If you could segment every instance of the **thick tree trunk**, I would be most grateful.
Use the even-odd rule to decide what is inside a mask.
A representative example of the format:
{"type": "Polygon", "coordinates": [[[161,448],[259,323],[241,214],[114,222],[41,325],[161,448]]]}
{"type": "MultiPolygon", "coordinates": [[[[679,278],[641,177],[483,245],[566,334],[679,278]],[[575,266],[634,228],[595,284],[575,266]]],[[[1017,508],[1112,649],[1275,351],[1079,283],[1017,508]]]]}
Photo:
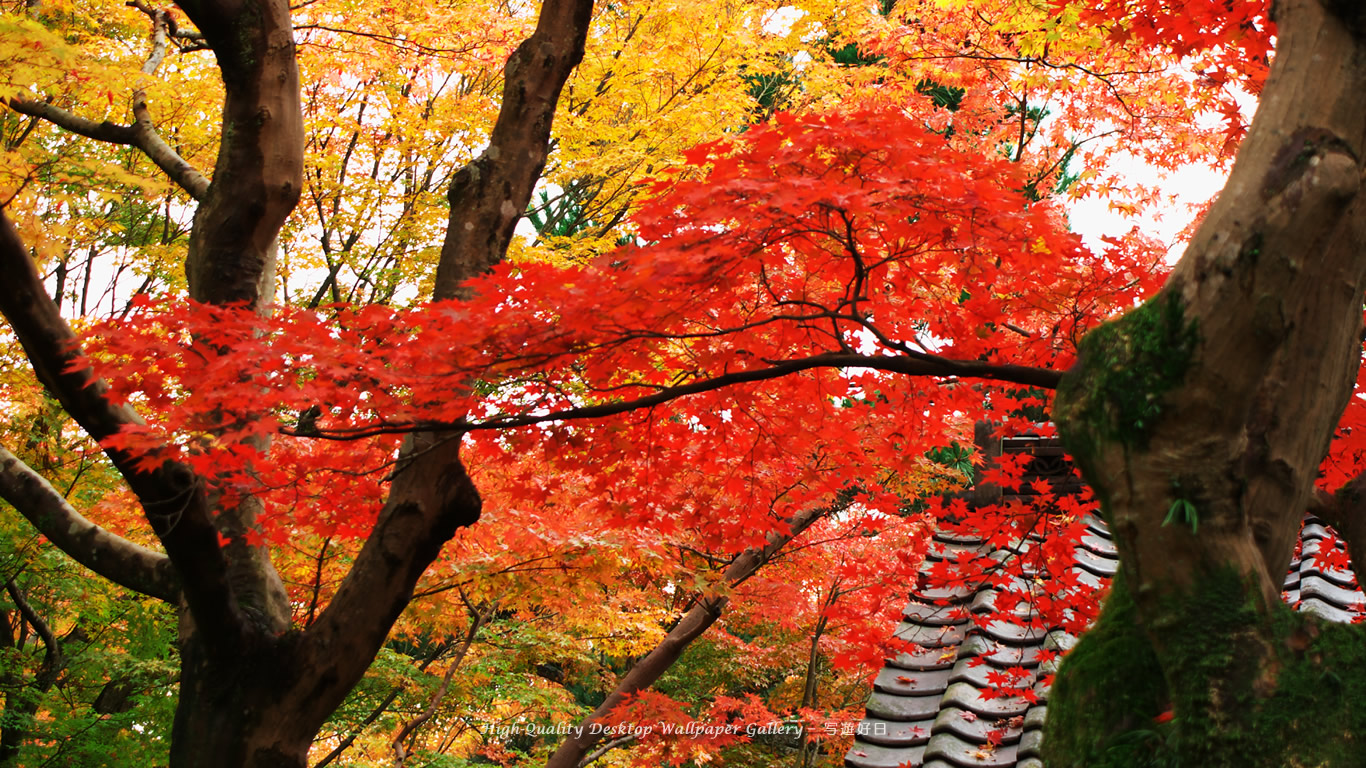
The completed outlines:
{"type": "MultiPolygon", "coordinates": [[[[1153,711],[1113,711],[1111,721],[1077,733],[1069,713],[1097,705],[1109,685],[1135,686],[1135,679],[1164,679],[1145,706],[1171,708],[1174,733],[1160,748],[1176,752],[1182,765],[1311,765],[1320,748],[1270,734],[1306,664],[1327,675],[1330,663],[1348,663],[1323,643],[1339,634],[1287,618],[1279,595],[1302,515],[1310,503],[1315,474],[1350,395],[1359,365],[1366,270],[1366,200],[1359,193],[1366,142],[1366,15],[1355,5],[1312,0],[1277,2],[1279,49],[1258,113],[1227,184],[1162,293],[1143,307],[1087,336],[1078,365],[1063,378],[1055,411],[1065,442],[1100,497],[1120,550],[1123,578],[1107,610],[1095,641],[1084,640],[1076,662],[1065,661],[1050,709],[1049,743],[1054,765],[1100,765],[1115,744],[1133,744],[1132,731],[1152,728],[1153,711]],[[1110,658],[1126,680],[1091,673],[1107,666],[1097,658],[1110,658]]],[[[1306,733],[1316,728],[1308,711],[1283,726],[1306,733]]]]}
{"type": "MultiPolygon", "coordinates": [[[[306,630],[291,630],[289,601],[265,549],[245,543],[260,505],[255,498],[226,508],[205,479],[179,461],[138,472],[136,457],[113,450],[109,454],[138,497],[167,555],[151,552],[90,524],[35,472],[0,446],[0,496],[10,501],[65,551],[108,579],[180,606],[181,692],[172,733],[171,766],[303,767],[314,735],[368,668],[409,599],[418,580],[456,530],[478,519],[481,502],[459,456],[461,433],[417,433],[406,441],[378,521],[333,599],[306,630]]],[[[271,303],[276,239],[301,190],[304,133],[289,6],[287,0],[177,0],[216,56],[225,87],[221,144],[211,183],[168,162],[161,164],[199,200],[185,267],[193,299],[212,304],[242,303],[261,312],[271,303]]],[[[558,94],[583,54],[593,0],[545,0],[536,32],[516,52],[507,66],[502,107],[487,152],[457,177],[449,195],[455,232],[443,252],[436,299],[456,297],[462,283],[500,261],[545,161],[558,94]]],[[[71,365],[80,352],[74,335],[46,291],[26,248],[0,209],[0,269],[11,283],[0,295],[0,307],[40,378],[88,434],[100,440],[141,419],[131,407],[111,405],[90,369],[71,365]]],[[[154,155],[155,148],[138,126],[104,129],[61,112],[29,105],[31,112],[91,138],[137,146],[154,155]]],[[[153,11],[157,34],[165,34],[165,16],[153,11]]]]}
{"type": "Polygon", "coordinates": [[[298,712],[283,711],[282,704],[297,681],[298,668],[292,668],[272,646],[242,652],[228,659],[210,660],[202,649],[183,642],[180,692],[172,733],[170,765],[203,768],[299,768],[306,766],[307,751],[320,724],[305,721],[298,712]]]}
{"type": "MultiPolygon", "coordinates": [[[[405,442],[386,503],[371,534],[331,603],[306,631],[289,631],[289,606],[266,549],[249,547],[238,534],[254,526],[256,499],[219,512],[220,527],[231,540],[225,548],[237,635],[231,642],[203,630],[198,615],[182,609],[181,645],[184,668],[172,739],[172,766],[303,767],[312,738],[369,666],[410,597],[419,578],[457,529],[478,520],[481,501],[460,460],[460,433],[420,433],[405,442]]],[[[244,302],[260,311],[268,305],[273,286],[275,238],[299,194],[303,133],[288,4],[282,0],[256,0],[243,5],[216,0],[182,0],[181,4],[212,45],[225,80],[224,137],[212,183],[196,215],[186,267],[192,297],[210,303],[244,302]]],[[[535,33],[516,50],[507,67],[502,107],[487,152],[457,177],[451,192],[453,238],[469,245],[457,254],[443,252],[435,299],[452,298],[462,283],[500,260],[543,166],[559,91],[582,57],[592,0],[547,0],[535,33]]]]}

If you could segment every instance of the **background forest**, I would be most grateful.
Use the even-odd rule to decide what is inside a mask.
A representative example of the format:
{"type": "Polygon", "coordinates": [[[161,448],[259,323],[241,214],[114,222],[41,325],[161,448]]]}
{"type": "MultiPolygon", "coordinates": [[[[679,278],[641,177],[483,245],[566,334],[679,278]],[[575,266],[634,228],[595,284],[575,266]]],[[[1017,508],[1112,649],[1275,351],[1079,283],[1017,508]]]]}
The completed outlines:
{"type": "MultiPolygon", "coordinates": [[[[1173,192],[1135,182],[1120,169],[1228,165],[1248,128],[1239,101],[1259,93],[1270,65],[1271,24],[1262,5],[916,0],[514,2],[309,0],[300,3],[1,0],[0,200],[6,219],[6,330],[0,338],[0,456],[6,467],[0,514],[0,765],[187,765],[213,746],[193,734],[261,726],[217,722],[230,669],[312,667],[305,654],[263,667],[252,643],[297,643],[364,669],[301,747],[308,765],[838,765],[861,714],[870,675],[899,644],[890,634],[935,525],[962,517],[961,501],[938,497],[981,476],[972,424],[987,417],[1005,432],[1046,429],[1048,398],[1085,332],[1153,295],[1167,276],[1166,247],[1134,229],[1086,247],[1067,220],[1067,202],[1091,196],[1137,221],[1173,192]],[[445,456],[477,501],[425,539],[392,532],[420,457],[445,456]],[[374,615],[360,610],[366,567],[390,541],[396,591],[374,615]],[[592,717],[702,731],[565,739],[592,717]],[[293,168],[285,206],[229,187],[293,168]],[[807,737],[707,732],[707,724],[802,723],[807,737]],[[301,127],[288,124],[267,79],[296,85],[301,127]],[[41,325],[28,273],[55,307],[41,325]],[[82,348],[33,329],[60,327],[61,316],[82,348]],[[274,60],[293,38],[294,71],[274,60]]],[[[1038,621],[1081,627],[1097,614],[1097,596],[1059,569],[1092,501],[1046,519],[1030,509],[986,509],[972,525],[1003,542],[1048,532],[1050,543],[1009,564],[960,562],[940,579],[1001,578],[1026,573],[1049,586],[1038,621]]],[[[1354,464],[1351,446],[1337,448],[1323,483],[1340,486],[1354,464]]],[[[1022,468],[1008,463],[984,480],[1008,485],[1022,468]]],[[[453,469],[423,481],[444,489],[453,469]]]]}

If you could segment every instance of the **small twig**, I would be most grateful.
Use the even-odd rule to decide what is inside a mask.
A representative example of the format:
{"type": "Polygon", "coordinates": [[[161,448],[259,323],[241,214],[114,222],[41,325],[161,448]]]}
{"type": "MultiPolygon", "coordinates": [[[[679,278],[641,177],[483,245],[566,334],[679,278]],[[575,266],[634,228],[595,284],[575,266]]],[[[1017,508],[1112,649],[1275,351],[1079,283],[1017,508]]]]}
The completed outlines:
{"type": "Polygon", "coordinates": [[[470,603],[462,590],[460,594],[462,599],[471,610],[471,621],[464,638],[455,656],[449,665],[440,685],[430,698],[425,708],[417,717],[403,725],[392,741],[396,768],[404,768],[406,757],[410,754],[402,743],[406,739],[431,718],[446,695],[455,674],[467,654],[483,624],[492,613],[492,608],[486,604],[482,606],[475,606],[470,603]]]}
{"type": "Polygon", "coordinates": [[[578,764],[578,768],[585,768],[617,747],[623,746],[630,743],[636,739],[635,734],[627,734],[604,744],[583,758],[578,764]]]}

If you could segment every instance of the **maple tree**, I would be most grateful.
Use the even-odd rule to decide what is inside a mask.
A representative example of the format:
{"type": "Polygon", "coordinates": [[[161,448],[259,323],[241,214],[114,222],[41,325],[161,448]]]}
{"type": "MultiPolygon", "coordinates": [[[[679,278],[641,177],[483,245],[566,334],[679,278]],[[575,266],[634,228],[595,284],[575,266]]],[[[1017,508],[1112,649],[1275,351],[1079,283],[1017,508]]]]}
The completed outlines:
{"type": "MultiPolygon", "coordinates": [[[[632,662],[581,702],[542,688],[526,695],[555,722],[703,724],[684,739],[632,732],[538,745],[552,766],[576,766],[630,742],[640,762],[677,762],[754,742],[731,726],[838,715],[813,709],[823,655],[874,661],[893,647],[879,633],[893,594],[914,572],[929,525],[965,526],[1004,546],[1047,530],[1045,541],[1007,564],[966,557],[931,574],[941,580],[993,580],[1008,589],[986,621],[1033,600],[1039,622],[1079,629],[1096,615],[1095,597],[1064,569],[1086,508],[1058,499],[1060,512],[915,500],[943,476],[932,459],[987,417],[1008,431],[1032,429],[1055,387],[1054,413],[1117,533],[1124,571],[1098,636],[1124,638],[1114,669],[1170,684],[1153,695],[1181,759],[1211,765],[1308,760],[1326,746],[1291,741],[1272,749],[1255,738],[1297,694],[1290,683],[1344,663],[1350,628],[1284,627],[1276,594],[1301,513],[1311,506],[1359,543],[1356,482],[1335,495],[1313,493],[1316,471],[1338,433],[1321,485],[1334,490],[1356,475],[1362,279],[1359,262],[1360,13],[1339,4],[1282,3],[1270,71],[1271,20],[1261,4],[1204,4],[1176,15],[1160,3],[808,3],[740,10],[547,0],[536,12],[524,6],[312,4],[186,0],[176,8],[32,6],[2,19],[15,64],[4,83],[7,195],[0,224],[1,309],[35,379],[109,459],[96,526],[27,452],[0,448],[0,494],[62,551],[106,580],[178,608],[179,694],[170,734],[171,765],[298,765],[336,760],[400,699],[404,708],[377,748],[398,762],[472,738],[460,725],[427,737],[479,693],[472,679],[535,665],[561,680],[575,639],[595,635],[601,657],[632,662]],[[1140,209],[1155,193],[1105,174],[1107,154],[1124,151],[1167,166],[1238,150],[1230,182],[1169,278],[1156,245],[1132,234],[1093,252],[1068,230],[1059,195],[1106,191],[1118,209],[1140,209]],[[727,608],[731,621],[809,634],[801,696],[649,690],[727,608]],[[139,282],[91,301],[88,287],[111,258],[139,282]],[[535,637],[544,654],[515,659],[481,637],[535,637]],[[1011,590],[1012,575],[1052,574],[1050,594],[1011,590]],[[1257,122],[1244,126],[1233,89],[1261,92],[1257,122]],[[577,590],[611,596],[593,612],[570,606],[577,590]],[[786,619],[763,610],[784,601],[813,603],[786,619]],[[540,236],[528,243],[514,229],[528,210],[540,236]],[[1324,79],[1310,56],[1339,68],[1324,79]]],[[[1055,761],[1083,766],[1149,712],[1121,712],[1089,729],[1050,728],[1055,761]]],[[[1116,682],[1068,676],[1066,663],[1051,708],[1086,707],[1116,682]]],[[[41,397],[22,373],[6,383],[8,418],[41,411],[41,397]]],[[[54,654],[54,637],[15,586],[14,606],[54,654]]],[[[510,761],[510,739],[485,739],[486,755],[510,761]]],[[[1022,467],[1005,464],[981,479],[1007,485],[1022,467]]],[[[482,707],[513,718],[513,695],[482,707]]],[[[1023,682],[1009,669],[992,678],[1003,689],[1023,682]]],[[[39,691],[56,663],[33,664],[39,691]]]]}

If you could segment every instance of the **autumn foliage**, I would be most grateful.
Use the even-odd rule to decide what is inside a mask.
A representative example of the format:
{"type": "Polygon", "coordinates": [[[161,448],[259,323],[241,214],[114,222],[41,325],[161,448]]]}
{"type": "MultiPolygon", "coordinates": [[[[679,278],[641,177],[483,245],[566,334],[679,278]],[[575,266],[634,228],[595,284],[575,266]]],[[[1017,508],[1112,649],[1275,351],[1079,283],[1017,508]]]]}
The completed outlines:
{"type": "MultiPolygon", "coordinates": [[[[532,221],[459,286],[465,298],[430,302],[460,174],[489,158],[482,145],[501,117],[505,63],[537,26],[532,9],[467,2],[426,5],[327,0],[294,9],[304,137],[301,203],[276,234],[276,302],[191,301],[180,264],[208,186],[223,89],[186,12],[107,2],[0,16],[0,40],[13,62],[1,79],[0,201],[59,311],[78,328],[64,371],[105,381],[107,402],[138,413],[94,446],[61,425],[14,452],[57,477],[78,462],[71,494],[100,525],[135,542],[157,546],[133,497],[101,450],[138,475],[186,467],[219,515],[249,501],[261,508],[246,528],[218,527],[219,547],[267,551],[284,581],[290,630],[306,634],[337,595],[413,456],[412,434],[459,443],[458,461],[483,497],[479,523],[460,527],[430,563],[370,672],[314,744],[312,760],[328,762],[351,750],[377,763],[427,750],[521,765],[557,743],[499,736],[489,723],[577,724],[699,605],[725,614],[655,686],[632,692],[598,724],[624,728],[635,764],[682,764],[723,754],[764,764],[749,728],[800,722],[828,759],[857,717],[868,672],[906,645],[888,636],[908,585],[990,584],[1002,590],[992,607],[971,617],[1080,632],[1095,619],[1102,594],[1069,566],[1095,499],[1067,497],[969,507],[955,492],[971,481],[1019,489],[1025,460],[1007,457],[989,466],[971,451],[973,424],[990,420],[999,435],[1049,435],[1050,394],[1088,331],[1155,295],[1168,275],[1165,246],[1134,230],[1085,243],[1068,218],[1068,201],[1093,194],[1127,215],[1153,210],[1163,195],[1115,170],[1120,155],[1170,170],[1193,161],[1227,164],[1248,129],[1239,100],[1265,83],[1275,29],[1262,2],[885,2],[869,9],[821,0],[784,5],[597,3],[580,64],[564,85],[536,196],[507,215],[532,221]],[[967,555],[922,566],[931,531],[981,537],[1013,558],[967,555]],[[185,167],[176,175],[146,158],[149,103],[185,167]],[[777,541],[758,568],[728,577],[731,564],[777,541]],[[638,734],[631,724],[671,724],[638,734]]],[[[26,441],[26,424],[59,417],[21,362],[31,339],[5,339],[5,444],[26,441]]],[[[1358,473],[1366,447],[1366,405],[1354,397],[1322,472],[1321,488],[1334,490],[1358,473]]],[[[993,694],[1035,696],[1037,680],[1023,668],[991,671],[993,694]]]]}

